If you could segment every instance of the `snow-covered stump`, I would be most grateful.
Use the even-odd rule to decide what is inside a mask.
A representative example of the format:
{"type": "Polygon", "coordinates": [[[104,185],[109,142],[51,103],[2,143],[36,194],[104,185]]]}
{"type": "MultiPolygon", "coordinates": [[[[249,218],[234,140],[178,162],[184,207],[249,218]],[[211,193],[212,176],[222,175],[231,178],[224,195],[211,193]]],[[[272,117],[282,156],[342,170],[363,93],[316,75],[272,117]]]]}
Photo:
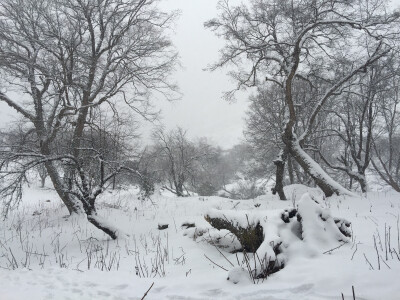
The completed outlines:
{"type": "Polygon", "coordinates": [[[228,279],[237,284],[237,278],[240,271],[244,269],[251,278],[253,280],[266,278],[270,275],[280,270],[284,267],[284,261],[282,254],[281,246],[282,242],[278,236],[272,233],[275,229],[275,222],[271,222],[271,228],[268,229],[269,234],[267,239],[265,239],[265,231],[267,228],[266,219],[262,214],[252,213],[246,213],[235,211],[227,211],[211,210],[204,218],[215,228],[219,230],[228,230],[234,235],[240,243],[243,254],[243,265],[233,269],[228,275],[228,279]]]}
{"type": "Polygon", "coordinates": [[[205,216],[206,221],[208,221],[211,225],[213,227],[219,230],[225,229],[229,231],[237,237],[242,246],[243,250],[253,253],[259,248],[262,243],[264,239],[263,228],[260,224],[260,222],[250,222],[246,214],[247,225],[231,219],[229,219],[225,216],[211,216],[210,214],[205,216]]]}
{"type": "Polygon", "coordinates": [[[349,242],[349,237],[351,237],[350,222],[344,219],[332,217],[329,210],[316,200],[314,196],[307,193],[301,197],[296,208],[288,209],[281,211],[242,211],[231,211],[211,210],[205,215],[205,219],[215,228],[219,230],[227,230],[236,236],[242,247],[243,262],[229,272],[228,279],[235,283],[239,282],[244,269],[253,282],[259,279],[264,279],[274,273],[282,270],[294,255],[299,256],[314,257],[337,247],[339,245],[349,242]]]}

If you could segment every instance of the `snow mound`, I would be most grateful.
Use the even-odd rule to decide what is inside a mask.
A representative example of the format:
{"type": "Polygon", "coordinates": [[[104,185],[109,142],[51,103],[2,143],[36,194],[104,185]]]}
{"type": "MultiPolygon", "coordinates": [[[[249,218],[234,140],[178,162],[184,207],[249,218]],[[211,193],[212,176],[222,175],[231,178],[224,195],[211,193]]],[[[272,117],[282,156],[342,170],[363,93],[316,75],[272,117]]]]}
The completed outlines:
{"type": "Polygon", "coordinates": [[[293,185],[288,185],[284,187],[284,192],[287,198],[293,201],[300,200],[303,195],[307,193],[312,197],[316,199],[323,199],[325,198],[324,194],[321,189],[317,188],[308,187],[308,186],[300,184],[291,184],[293,185]]]}
{"type": "Polygon", "coordinates": [[[346,243],[349,242],[348,236],[351,236],[345,224],[349,224],[348,221],[340,219],[334,219],[331,215],[329,209],[325,208],[309,194],[305,193],[302,197],[298,205],[298,212],[297,216],[301,223],[302,236],[303,240],[309,247],[314,248],[317,253],[321,249],[331,249],[338,245],[338,242],[342,242],[346,243]],[[345,229],[345,233],[341,232],[345,229]]]}
{"type": "Polygon", "coordinates": [[[231,281],[232,283],[236,284],[240,282],[250,282],[250,279],[249,274],[245,268],[241,267],[235,267],[229,271],[227,280],[231,281]]]}

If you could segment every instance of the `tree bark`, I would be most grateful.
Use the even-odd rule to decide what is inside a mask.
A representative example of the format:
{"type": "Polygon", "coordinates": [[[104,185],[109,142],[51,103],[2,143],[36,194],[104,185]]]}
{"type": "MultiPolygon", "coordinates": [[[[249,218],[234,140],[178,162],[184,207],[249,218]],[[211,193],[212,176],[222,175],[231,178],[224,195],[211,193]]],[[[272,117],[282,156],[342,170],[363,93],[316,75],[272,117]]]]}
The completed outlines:
{"type": "Polygon", "coordinates": [[[285,162],[287,158],[287,150],[285,149],[286,150],[282,150],[279,156],[274,162],[274,163],[276,167],[276,174],[275,185],[272,191],[274,195],[278,193],[280,200],[287,200],[283,188],[284,187],[283,182],[284,178],[285,162]]]}
{"type": "Polygon", "coordinates": [[[41,188],[44,188],[45,186],[46,177],[45,176],[41,176],[41,188]]]}
{"type": "Polygon", "coordinates": [[[363,178],[359,178],[358,181],[360,185],[361,189],[363,193],[366,193],[368,189],[366,180],[365,179],[365,174],[363,178]]]}
{"type": "Polygon", "coordinates": [[[101,222],[97,216],[97,213],[90,213],[92,214],[87,214],[87,218],[89,222],[99,229],[101,230],[108,235],[114,240],[118,238],[117,233],[117,231],[109,226],[108,226],[102,222],[101,222]]]}
{"type": "Polygon", "coordinates": [[[75,213],[79,214],[82,213],[82,209],[80,204],[79,204],[77,200],[73,199],[72,196],[67,193],[62,179],[57,170],[56,166],[54,166],[54,162],[49,161],[45,163],[45,166],[51,180],[53,184],[55,190],[61,199],[62,201],[66,206],[70,214],[74,214],[75,213]]]}
{"type": "Polygon", "coordinates": [[[290,156],[290,154],[287,158],[288,164],[288,171],[290,184],[294,184],[295,180],[294,182],[294,177],[293,162],[290,156]]]}
{"type": "Polygon", "coordinates": [[[176,195],[179,197],[184,197],[184,189],[183,185],[184,181],[184,175],[180,174],[179,174],[177,179],[175,179],[175,185],[176,195]]]}
{"type": "Polygon", "coordinates": [[[211,226],[219,230],[225,229],[230,231],[231,233],[235,235],[241,244],[244,250],[250,253],[255,253],[260,246],[264,240],[264,235],[263,228],[259,222],[254,224],[250,223],[248,224],[247,228],[244,228],[230,220],[226,219],[218,218],[212,218],[206,214],[205,220],[211,224],[211,226]]]}
{"type": "MultiPolygon", "coordinates": [[[[53,184],[55,190],[69,211],[70,215],[75,213],[79,214],[83,212],[82,207],[78,200],[74,199],[67,191],[62,178],[61,179],[60,173],[56,166],[54,162],[49,160],[44,163],[47,173],[50,179],[53,184]]],[[[41,143],[40,148],[42,155],[50,155],[51,153],[50,147],[48,143],[41,143]]]]}

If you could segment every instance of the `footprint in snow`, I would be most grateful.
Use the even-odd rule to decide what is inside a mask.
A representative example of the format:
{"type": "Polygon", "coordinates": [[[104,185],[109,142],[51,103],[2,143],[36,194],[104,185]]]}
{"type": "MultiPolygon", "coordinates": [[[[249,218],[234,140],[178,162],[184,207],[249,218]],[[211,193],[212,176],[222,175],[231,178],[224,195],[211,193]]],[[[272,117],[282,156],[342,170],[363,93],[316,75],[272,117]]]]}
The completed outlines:
{"type": "Polygon", "coordinates": [[[226,295],[228,294],[224,292],[220,289],[212,289],[210,290],[205,291],[207,292],[202,293],[207,296],[221,296],[226,295]]]}
{"type": "Polygon", "coordinates": [[[312,284],[305,284],[298,286],[290,289],[290,292],[295,293],[299,293],[307,291],[313,288],[314,285],[312,284]]]}
{"type": "Polygon", "coordinates": [[[82,295],[82,293],[83,295],[82,290],[76,288],[72,288],[74,289],[71,289],[72,294],[73,293],[82,295]]]}
{"type": "Polygon", "coordinates": [[[91,287],[95,287],[99,285],[93,282],[87,281],[85,284],[85,286],[91,287]]]}
{"type": "Polygon", "coordinates": [[[126,289],[128,286],[128,284],[120,284],[122,285],[118,285],[113,288],[115,290],[119,290],[126,289]]]}
{"type": "Polygon", "coordinates": [[[108,297],[112,295],[111,294],[107,292],[103,291],[97,291],[97,294],[100,296],[104,296],[108,297]]]}

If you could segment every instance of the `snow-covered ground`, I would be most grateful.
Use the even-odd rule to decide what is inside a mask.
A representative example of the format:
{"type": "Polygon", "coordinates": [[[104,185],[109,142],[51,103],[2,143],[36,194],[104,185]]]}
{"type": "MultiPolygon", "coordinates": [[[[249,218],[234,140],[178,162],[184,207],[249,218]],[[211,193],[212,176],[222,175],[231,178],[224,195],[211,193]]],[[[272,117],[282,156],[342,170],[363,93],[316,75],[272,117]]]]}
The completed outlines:
{"type": "Polygon", "coordinates": [[[229,273],[216,265],[228,270],[237,269],[241,254],[228,253],[238,244],[225,232],[218,233],[204,220],[204,215],[212,210],[235,210],[239,214],[252,214],[269,216],[274,212],[297,206],[303,193],[308,191],[315,197],[320,197],[319,192],[300,186],[287,188],[288,201],[279,201],[274,195],[265,195],[253,200],[239,201],[216,197],[199,197],[177,198],[167,195],[155,195],[150,202],[138,200],[137,191],[133,190],[103,194],[98,204],[100,214],[125,233],[123,238],[113,241],[82,218],[66,218],[66,211],[53,191],[34,188],[26,189],[23,204],[5,220],[0,222],[0,300],[38,299],[141,299],[154,282],[145,299],[343,299],[352,299],[352,285],[357,299],[400,299],[400,257],[396,257],[400,251],[399,230],[400,194],[392,192],[370,193],[364,197],[332,197],[325,202],[333,216],[342,217],[352,222],[353,235],[348,243],[334,250],[321,248],[309,253],[292,249],[284,268],[267,279],[253,284],[245,272],[239,275],[239,284],[227,279],[229,273]],[[218,248],[208,241],[224,241],[228,248],[218,248]],[[182,227],[182,223],[195,223],[197,229],[182,227]],[[169,228],[159,231],[158,226],[167,224],[169,228]],[[206,232],[201,237],[195,232],[206,232]]]}

